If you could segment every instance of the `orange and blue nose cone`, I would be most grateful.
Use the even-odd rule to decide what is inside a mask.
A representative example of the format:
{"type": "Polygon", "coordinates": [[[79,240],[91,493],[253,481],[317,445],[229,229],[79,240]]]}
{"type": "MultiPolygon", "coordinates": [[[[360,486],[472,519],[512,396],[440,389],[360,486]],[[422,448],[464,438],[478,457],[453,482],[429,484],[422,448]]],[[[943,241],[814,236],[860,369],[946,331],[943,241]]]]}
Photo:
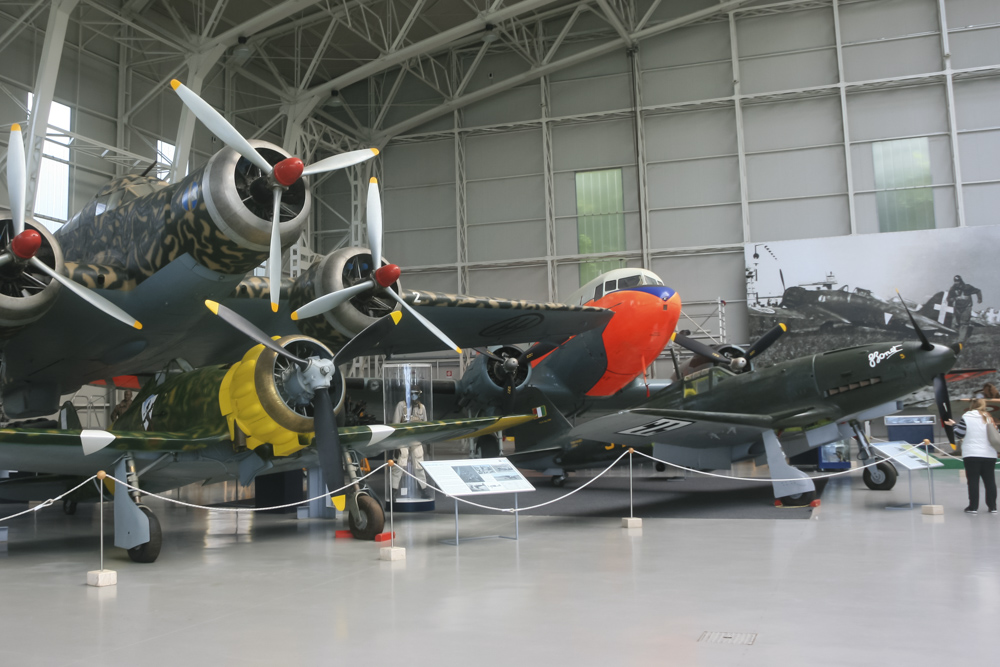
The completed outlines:
{"type": "Polygon", "coordinates": [[[672,289],[665,286],[639,286],[609,293],[590,305],[607,308],[614,311],[615,315],[604,330],[603,340],[608,362],[607,369],[600,381],[587,392],[587,396],[607,396],[615,393],[643,373],[648,366],[658,357],[674,333],[681,312],[681,297],[672,289]]]}

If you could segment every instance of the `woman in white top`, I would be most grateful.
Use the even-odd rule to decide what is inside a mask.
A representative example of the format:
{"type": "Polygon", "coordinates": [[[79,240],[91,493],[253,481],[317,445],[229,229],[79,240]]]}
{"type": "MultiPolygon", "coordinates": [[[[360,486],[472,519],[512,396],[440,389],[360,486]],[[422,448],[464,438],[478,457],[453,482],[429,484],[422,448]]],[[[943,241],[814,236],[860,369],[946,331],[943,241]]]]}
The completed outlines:
{"type": "Polygon", "coordinates": [[[962,457],[967,477],[969,501],[966,513],[977,514],[979,502],[979,480],[982,479],[987,507],[991,514],[997,514],[997,490],[995,478],[995,466],[998,452],[990,444],[987,429],[995,429],[996,425],[987,409],[985,399],[978,398],[971,401],[971,408],[957,423],[950,420],[946,423],[955,426],[955,436],[964,438],[962,445],[962,457]]]}

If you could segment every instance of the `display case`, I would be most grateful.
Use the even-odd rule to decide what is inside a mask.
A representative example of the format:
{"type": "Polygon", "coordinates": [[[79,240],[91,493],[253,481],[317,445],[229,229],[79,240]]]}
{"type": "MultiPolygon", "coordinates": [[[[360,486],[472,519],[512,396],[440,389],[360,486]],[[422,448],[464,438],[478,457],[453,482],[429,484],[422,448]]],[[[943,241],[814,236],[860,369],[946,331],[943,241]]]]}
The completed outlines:
{"type": "MultiPolygon", "coordinates": [[[[429,421],[433,413],[432,370],[431,364],[419,363],[388,363],[383,365],[383,399],[385,423],[391,424],[429,421]]],[[[429,511],[434,509],[434,493],[427,483],[426,475],[421,464],[431,453],[420,443],[389,453],[397,464],[389,470],[390,492],[395,511],[429,511]],[[407,470],[411,475],[404,474],[397,467],[407,470]]]]}

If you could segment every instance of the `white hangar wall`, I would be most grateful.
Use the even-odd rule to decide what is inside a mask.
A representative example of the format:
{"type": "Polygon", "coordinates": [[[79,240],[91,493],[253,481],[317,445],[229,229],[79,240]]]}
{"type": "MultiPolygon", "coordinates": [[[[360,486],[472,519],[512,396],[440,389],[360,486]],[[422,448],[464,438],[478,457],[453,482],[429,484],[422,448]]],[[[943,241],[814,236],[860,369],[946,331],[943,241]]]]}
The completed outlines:
{"type": "MultiPolygon", "coordinates": [[[[638,76],[633,86],[628,55],[620,51],[544,77],[437,120],[389,143],[382,162],[387,256],[405,267],[406,287],[542,300],[564,298],[580,286],[580,262],[596,259],[579,247],[576,173],[621,168],[624,249],[599,256],[653,269],[687,301],[726,299],[729,340],[747,340],[743,243],[879,233],[873,147],[880,142],[926,137],[936,228],[997,224],[1000,207],[1000,7],[994,0],[878,0],[857,2],[819,2],[773,13],[740,10],[726,19],[695,25],[641,41],[636,55],[638,76]],[[640,145],[637,152],[633,89],[638,96],[640,145]]],[[[527,68],[517,55],[497,54],[475,73],[470,91],[493,75],[500,79],[527,68]]]]}

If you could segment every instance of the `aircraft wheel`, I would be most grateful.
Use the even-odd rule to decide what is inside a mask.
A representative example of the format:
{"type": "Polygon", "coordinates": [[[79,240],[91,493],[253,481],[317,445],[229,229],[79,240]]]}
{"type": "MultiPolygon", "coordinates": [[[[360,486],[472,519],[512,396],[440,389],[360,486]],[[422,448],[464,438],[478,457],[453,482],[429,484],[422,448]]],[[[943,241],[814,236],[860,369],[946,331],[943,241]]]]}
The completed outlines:
{"type": "Polygon", "coordinates": [[[660,462],[656,462],[654,467],[657,472],[664,472],[666,469],[666,464],[660,462]]]}
{"type": "Polygon", "coordinates": [[[131,560],[138,563],[150,563],[155,562],[160,552],[162,544],[162,532],[159,521],[149,508],[145,506],[139,506],[139,509],[148,516],[150,538],[149,542],[139,545],[128,550],[128,554],[131,560]]]}
{"type": "Polygon", "coordinates": [[[783,507],[792,508],[807,507],[816,499],[817,495],[815,491],[808,492],[791,496],[782,497],[778,499],[781,503],[783,507]]]}
{"type": "Polygon", "coordinates": [[[384,512],[377,501],[372,497],[366,494],[359,494],[357,500],[362,519],[356,523],[353,513],[349,513],[348,520],[350,531],[355,539],[374,541],[376,535],[380,534],[383,530],[385,517],[384,512]]]}
{"type": "Polygon", "coordinates": [[[500,456],[500,444],[498,438],[494,435],[485,435],[479,437],[476,441],[476,447],[480,458],[496,458],[500,456]]]}
{"type": "Polygon", "coordinates": [[[872,490],[889,490],[894,487],[897,477],[897,472],[894,466],[890,462],[882,461],[875,466],[866,468],[863,473],[863,480],[867,487],[872,490]]]}
{"type": "Polygon", "coordinates": [[[551,481],[552,485],[560,488],[564,487],[568,477],[564,474],[552,476],[551,481]]]}
{"type": "Polygon", "coordinates": [[[74,500],[63,500],[63,510],[64,514],[71,516],[75,514],[77,510],[78,502],[74,500]]]}

